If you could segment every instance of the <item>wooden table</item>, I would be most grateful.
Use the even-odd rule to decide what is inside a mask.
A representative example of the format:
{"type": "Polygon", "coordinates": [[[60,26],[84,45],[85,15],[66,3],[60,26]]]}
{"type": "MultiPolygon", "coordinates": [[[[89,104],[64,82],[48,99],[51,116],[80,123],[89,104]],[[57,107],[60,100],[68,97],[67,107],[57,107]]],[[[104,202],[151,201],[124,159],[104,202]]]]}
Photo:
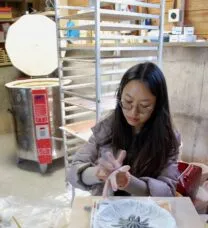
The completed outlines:
{"type": "MultiPolygon", "coordinates": [[[[167,202],[170,207],[170,211],[176,220],[176,221],[178,228],[204,228],[204,225],[196,211],[191,201],[188,197],[151,197],[151,199],[156,201],[157,203],[162,202],[167,202]]],[[[100,197],[89,196],[87,197],[79,197],[75,198],[72,209],[70,224],[69,228],[89,228],[90,226],[90,212],[86,210],[84,210],[84,207],[88,206],[92,206],[94,201],[102,198],[100,197]]],[[[146,197],[131,197],[139,200],[139,199],[143,200],[148,198],[146,197]]],[[[117,198],[122,198],[120,197],[113,197],[114,199],[117,198]]]]}

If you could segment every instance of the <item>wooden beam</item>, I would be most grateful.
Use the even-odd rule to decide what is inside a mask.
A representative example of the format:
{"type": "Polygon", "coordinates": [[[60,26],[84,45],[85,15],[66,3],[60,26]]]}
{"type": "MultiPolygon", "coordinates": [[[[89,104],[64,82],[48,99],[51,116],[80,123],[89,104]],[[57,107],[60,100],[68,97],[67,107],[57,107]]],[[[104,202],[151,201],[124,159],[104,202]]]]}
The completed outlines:
{"type": "Polygon", "coordinates": [[[44,11],[45,9],[45,0],[33,0],[33,8],[38,11],[44,11]]]}
{"type": "Polygon", "coordinates": [[[185,12],[185,0],[180,0],[180,6],[179,7],[181,11],[181,21],[179,22],[179,26],[183,27],[184,26],[185,12]]]}
{"type": "Polygon", "coordinates": [[[200,10],[205,11],[203,10],[208,10],[208,1],[206,0],[188,0],[190,1],[186,1],[186,5],[185,10],[189,11],[190,10],[200,10]]]}
{"type": "Polygon", "coordinates": [[[68,0],[68,4],[72,6],[88,6],[88,0],[68,0]]]}

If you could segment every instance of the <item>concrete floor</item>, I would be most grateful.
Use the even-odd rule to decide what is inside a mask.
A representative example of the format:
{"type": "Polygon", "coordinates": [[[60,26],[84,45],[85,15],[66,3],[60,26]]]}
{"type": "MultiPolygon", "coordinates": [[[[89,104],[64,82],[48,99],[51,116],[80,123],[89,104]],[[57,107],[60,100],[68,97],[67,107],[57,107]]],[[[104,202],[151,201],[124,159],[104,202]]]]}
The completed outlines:
{"type": "MultiPolygon", "coordinates": [[[[1,147],[0,152],[0,227],[17,227],[12,224],[11,215],[14,215],[20,222],[22,228],[56,228],[67,227],[69,217],[71,211],[70,207],[71,191],[65,187],[64,159],[60,159],[54,160],[52,165],[48,167],[47,173],[43,175],[40,173],[38,164],[30,161],[25,161],[17,166],[16,161],[16,146],[14,134],[9,134],[7,135],[0,135],[0,143],[1,147]],[[2,226],[2,221],[6,224],[2,226]],[[61,226],[59,221],[63,224],[61,226]]],[[[76,192],[76,196],[90,195],[88,193],[78,190],[76,192]]]]}
{"type": "Polygon", "coordinates": [[[1,185],[0,190],[0,197],[5,197],[10,195],[26,199],[27,200],[36,201],[42,198],[50,197],[54,197],[66,193],[65,184],[64,161],[65,160],[61,159],[55,160],[52,165],[48,169],[47,174],[43,175],[40,174],[38,165],[36,162],[28,161],[24,161],[18,165],[16,163],[16,149],[15,138],[13,134],[7,135],[0,135],[0,143],[1,147],[0,158],[0,181],[1,185]]]}

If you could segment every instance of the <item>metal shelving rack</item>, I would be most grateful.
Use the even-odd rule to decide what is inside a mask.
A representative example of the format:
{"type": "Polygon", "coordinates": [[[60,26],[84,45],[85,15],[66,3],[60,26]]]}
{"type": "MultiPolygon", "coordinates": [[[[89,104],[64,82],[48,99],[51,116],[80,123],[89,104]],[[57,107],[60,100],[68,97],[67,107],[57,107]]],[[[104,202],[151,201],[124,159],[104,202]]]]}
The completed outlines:
{"type": "Polygon", "coordinates": [[[115,108],[115,91],[119,83],[123,73],[131,66],[139,62],[148,61],[155,61],[161,68],[162,64],[163,33],[165,6],[165,0],[161,0],[159,4],[155,4],[148,3],[138,0],[96,0],[94,6],[84,7],[63,6],[59,5],[59,0],[55,0],[55,12],[57,28],[57,40],[59,59],[59,65],[58,69],[60,81],[61,102],[63,138],[65,154],[66,168],[66,172],[72,154],[74,153],[81,142],[87,141],[90,135],[90,128],[101,118],[102,114],[115,108]],[[120,10],[120,4],[127,4],[136,7],[145,7],[160,10],[160,14],[152,14],[132,12],[125,12],[120,10]],[[154,37],[150,37],[146,35],[136,34],[133,35],[128,33],[141,31],[142,30],[159,30],[159,36],[154,37]],[[80,32],[80,37],[67,37],[65,33],[70,30],[71,31],[75,30],[80,32]],[[146,25],[143,23],[145,19],[153,19],[158,21],[158,25],[146,25]],[[76,22],[72,27],[63,26],[63,20],[72,20],[76,22]],[[102,8],[102,3],[110,3],[116,6],[112,10],[102,8]],[[69,78],[74,82],[70,85],[64,87],[63,82],[69,78]],[[64,10],[76,12],[69,15],[61,15],[64,10]],[[145,43],[141,41],[154,39],[158,42],[150,43],[145,43]],[[64,57],[60,54],[65,50],[69,55],[64,57]],[[67,41],[67,47],[62,47],[61,42],[67,41]],[[129,23],[125,22],[128,19],[129,23]]]}

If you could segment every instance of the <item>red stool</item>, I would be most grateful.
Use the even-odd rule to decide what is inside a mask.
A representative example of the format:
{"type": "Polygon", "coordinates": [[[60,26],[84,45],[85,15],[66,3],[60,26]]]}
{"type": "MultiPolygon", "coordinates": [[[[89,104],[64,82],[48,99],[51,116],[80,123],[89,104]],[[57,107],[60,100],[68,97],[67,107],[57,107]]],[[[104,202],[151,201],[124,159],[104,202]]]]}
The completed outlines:
{"type": "Polygon", "coordinates": [[[180,175],[178,179],[177,189],[176,189],[180,194],[184,196],[189,196],[193,201],[195,198],[196,194],[199,187],[202,174],[202,168],[193,164],[191,164],[183,162],[178,162],[178,167],[180,174],[180,175]]]}

